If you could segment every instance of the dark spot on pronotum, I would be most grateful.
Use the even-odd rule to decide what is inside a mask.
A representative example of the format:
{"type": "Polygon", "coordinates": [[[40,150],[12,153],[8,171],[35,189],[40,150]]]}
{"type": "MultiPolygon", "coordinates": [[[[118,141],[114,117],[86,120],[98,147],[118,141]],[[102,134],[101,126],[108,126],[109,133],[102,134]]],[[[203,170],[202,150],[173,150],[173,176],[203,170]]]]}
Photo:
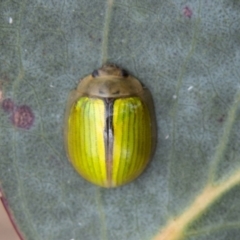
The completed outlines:
{"type": "Polygon", "coordinates": [[[92,73],[92,77],[94,77],[94,78],[98,76],[99,76],[98,70],[94,70],[92,73]]]}
{"type": "Polygon", "coordinates": [[[193,14],[192,10],[187,6],[186,5],[183,9],[183,13],[185,17],[191,18],[192,14],[193,14]]]}
{"type": "Polygon", "coordinates": [[[122,70],[122,76],[124,77],[128,77],[129,75],[127,71],[123,69],[122,70]]]}
{"type": "Polygon", "coordinates": [[[29,106],[23,105],[21,106],[16,107],[12,113],[11,118],[11,120],[14,126],[21,128],[28,129],[33,125],[34,119],[34,115],[32,111],[29,106]]]}
{"type": "Polygon", "coordinates": [[[116,90],[118,91],[111,93],[115,95],[120,94],[120,91],[118,90],[116,90]]]}
{"type": "Polygon", "coordinates": [[[7,98],[3,100],[2,103],[2,108],[5,112],[9,113],[13,112],[14,108],[16,107],[13,101],[11,100],[13,99],[7,98]]]}

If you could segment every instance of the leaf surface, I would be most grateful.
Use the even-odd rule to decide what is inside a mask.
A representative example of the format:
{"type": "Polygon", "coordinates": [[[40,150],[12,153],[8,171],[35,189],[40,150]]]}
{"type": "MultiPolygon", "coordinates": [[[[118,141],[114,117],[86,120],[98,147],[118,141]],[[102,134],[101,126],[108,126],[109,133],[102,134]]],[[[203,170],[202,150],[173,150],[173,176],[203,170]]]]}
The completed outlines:
{"type": "Polygon", "coordinates": [[[240,2],[235,0],[227,1],[179,1],[135,0],[81,1],[47,0],[30,1],[2,0],[0,4],[0,70],[1,98],[2,108],[0,112],[0,181],[2,190],[18,227],[26,240],[100,239],[117,240],[161,239],[174,240],[182,239],[193,240],[239,240],[240,232],[240,162],[239,105],[240,101],[239,82],[240,50],[239,46],[240,28],[240,2]],[[64,111],[69,92],[76,87],[78,80],[102,65],[105,61],[114,63],[126,69],[144,83],[151,91],[154,99],[158,128],[158,140],[157,149],[153,159],[144,173],[135,181],[123,187],[115,189],[102,189],[92,185],[81,178],[68,162],[64,148],[63,133],[64,111]],[[23,112],[24,117],[21,122],[19,117],[23,112]]]}

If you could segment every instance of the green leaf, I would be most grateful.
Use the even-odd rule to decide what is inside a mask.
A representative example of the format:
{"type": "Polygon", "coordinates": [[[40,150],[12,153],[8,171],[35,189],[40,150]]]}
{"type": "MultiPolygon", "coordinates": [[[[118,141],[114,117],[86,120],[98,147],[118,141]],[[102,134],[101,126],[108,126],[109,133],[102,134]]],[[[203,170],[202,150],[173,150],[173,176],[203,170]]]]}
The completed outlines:
{"type": "Polygon", "coordinates": [[[71,1],[55,0],[50,1],[10,0],[0,0],[0,94],[3,107],[0,111],[0,179],[1,187],[17,226],[26,240],[62,240],[66,239],[85,240],[99,239],[110,240],[168,239],[207,240],[238,240],[240,235],[240,147],[240,116],[239,111],[240,97],[240,52],[239,48],[240,26],[240,0],[223,1],[174,1],[146,0],[71,1]],[[156,153],[148,168],[137,180],[123,187],[115,189],[103,189],[92,185],[81,178],[68,162],[64,148],[63,133],[64,111],[68,93],[77,86],[78,80],[102,65],[105,61],[114,63],[126,69],[144,83],[151,90],[154,100],[158,126],[158,141],[156,153]]]}

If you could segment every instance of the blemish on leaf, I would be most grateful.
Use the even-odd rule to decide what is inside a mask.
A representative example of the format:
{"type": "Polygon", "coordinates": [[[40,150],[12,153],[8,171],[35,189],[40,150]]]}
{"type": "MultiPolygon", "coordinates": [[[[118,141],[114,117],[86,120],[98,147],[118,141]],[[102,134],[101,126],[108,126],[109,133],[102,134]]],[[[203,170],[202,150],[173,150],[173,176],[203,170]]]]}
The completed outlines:
{"type": "Polygon", "coordinates": [[[219,118],[217,120],[219,123],[223,123],[225,119],[225,114],[224,114],[219,118]]]}
{"type": "Polygon", "coordinates": [[[9,17],[9,24],[12,24],[13,22],[13,21],[12,17],[9,17]]]}
{"type": "Polygon", "coordinates": [[[33,125],[34,119],[34,115],[30,107],[26,106],[27,105],[24,105],[16,107],[12,113],[11,118],[12,123],[17,127],[21,128],[28,129],[33,125]]]}
{"type": "Polygon", "coordinates": [[[5,112],[9,113],[13,112],[13,111],[15,107],[15,105],[13,101],[11,100],[13,99],[8,98],[6,100],[5,98],[2,102],[2,108],[5,112]]]}
{"type": "Polygon", "coordinates": [[[191,18],[192,14],[193,14],[192,10],[187,6],[186,5],[183,9],[183,13],[185,17],[191,18]]]}

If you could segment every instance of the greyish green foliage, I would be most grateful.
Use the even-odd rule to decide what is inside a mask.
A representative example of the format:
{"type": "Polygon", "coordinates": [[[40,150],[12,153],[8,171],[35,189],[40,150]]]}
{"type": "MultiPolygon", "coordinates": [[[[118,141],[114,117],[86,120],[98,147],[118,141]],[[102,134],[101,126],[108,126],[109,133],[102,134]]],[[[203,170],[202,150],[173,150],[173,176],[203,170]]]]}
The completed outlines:
{"type": "MultiPolygon", "coordinates": [[[[239,111],[236,110],[236,119],[228,126],[229,136],[223,141],[223,135],[229,116],[229,111],[239,90],[240,74],[240,2],[236,0],[204,1],[176,1],[150,0],[117,0],[113,1],[93,0],[0,0],[0,70],[1,90],[4,98],[10,98],[19,105],[29,105],[33,111],[35,116],[34,125],[28,130],[14,127],[4,111],[0,109],[0,178],[1,186],[16,220],[18,226],[27,240],[113,240],[129,240],[150,239],[167,224],[168,220],[182,214],[208,183],[220,183],[231,176],[234,171],[240,171],[240,134],[239,111]],[[156,153],[145,173],[135,181],[118,189],[101,189],[86,182],[76,173],[66,158],[63,141],[63,123],[64,109],[69,91],[76,87],[78,80],[102,65],[104,60],[115,63],[124,68],[141,80],[152,92],[156,109],[158,128],[158,143],[156,153]]],[[[185,232],[185,240],[239,240],[240,232],[240,189],[238,185],[219,197],[185,232]]]]}

